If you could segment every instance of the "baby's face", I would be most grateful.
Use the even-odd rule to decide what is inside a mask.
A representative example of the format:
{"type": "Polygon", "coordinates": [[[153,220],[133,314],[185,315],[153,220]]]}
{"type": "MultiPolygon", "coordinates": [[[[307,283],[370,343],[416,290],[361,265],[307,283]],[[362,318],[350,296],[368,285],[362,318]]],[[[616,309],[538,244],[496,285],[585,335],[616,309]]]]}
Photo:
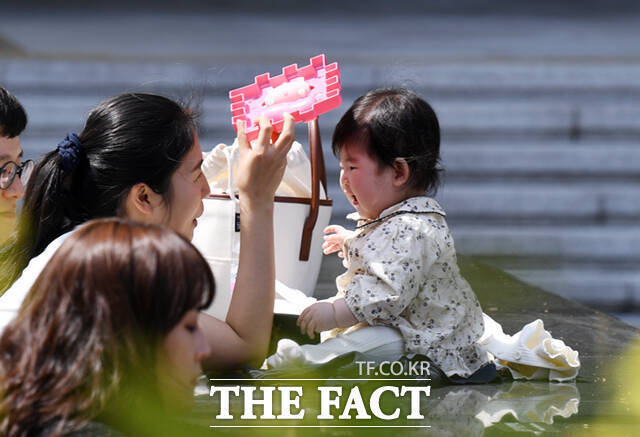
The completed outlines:
{"type": "Polygon", "coordinates": [[[371,219],[377,218],[383,210],[400,201],[397,188],[394,186],[395,174],[393,167],[379,165],[377,161],[368,154],[365,146],[357,143],[345,145],[340,152],[340,185],[346,197],[359,213],[362,218],[371,219]]]}

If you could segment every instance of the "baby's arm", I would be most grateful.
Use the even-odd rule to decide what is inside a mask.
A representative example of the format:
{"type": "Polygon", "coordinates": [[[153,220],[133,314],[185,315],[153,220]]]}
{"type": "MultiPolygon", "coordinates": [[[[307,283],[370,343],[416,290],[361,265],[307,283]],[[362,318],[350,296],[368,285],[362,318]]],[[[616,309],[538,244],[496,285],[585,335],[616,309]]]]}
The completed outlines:
{"type": "Polygon", "coordinates": [[[306,333],[310,338],[314,338],[314,332],[320,332],[335,328],[345,328],[353,325],[359,322],[348,307],[344,298],[340,298],[332,302],[325,301],[317,302],[306,308],[301,314],[298,319],[297,324],[300,328],[302,333],[306,333]]]}
{"type": "Polygon", "coordinates": [[[347,230],[341,226],[337,225],[329,225],[324,230],[324,240],[325,240],[322,246],[323,252],[326,255],[337,252],[340,258],[344,258],[343,248],[345,239],[351,236],[355,232],[347,230]]]}

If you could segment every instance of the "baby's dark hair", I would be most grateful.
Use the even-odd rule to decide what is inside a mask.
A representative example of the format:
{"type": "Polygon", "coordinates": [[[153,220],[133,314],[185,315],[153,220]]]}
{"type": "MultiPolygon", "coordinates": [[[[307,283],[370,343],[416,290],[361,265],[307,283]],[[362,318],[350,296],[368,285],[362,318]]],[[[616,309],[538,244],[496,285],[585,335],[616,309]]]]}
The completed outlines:
{"type": "Polygon", "coordinates": [[[335,128],[332,141],[332,148],[334,155],[339,156],[341,149],[351,143],[359,143],[365,146],[370,156],[383,166],[392,166],[397,158],[404,158],[410,167],[410,175],[407,183],[409,187],[434,195],[440,183],[440,131],[438,119],[432,107],[415,93],[406,89],[382,88],[370,91],[358,98],[342,117],[335,128]]]}

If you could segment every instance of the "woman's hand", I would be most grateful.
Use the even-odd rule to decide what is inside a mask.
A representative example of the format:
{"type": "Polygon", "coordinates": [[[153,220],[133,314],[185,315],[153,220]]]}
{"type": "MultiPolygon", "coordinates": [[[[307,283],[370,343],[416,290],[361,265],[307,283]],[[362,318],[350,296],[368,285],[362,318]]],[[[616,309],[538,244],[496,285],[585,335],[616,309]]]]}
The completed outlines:
{"type": "Polygon", "coordinates": [[[237,122],[238,132],[238,143],[240,158],[236,178],[237,185],[241,198],[246,199],[250,202],[265,202],[272,203],[276,190],[280,183],[286,167],[288,153],[294,141],[294,118],[285,112],[283,129],[276,141],[272,143],[273,126],[265,117],[259,119],[260,131],[257,139],[251,145],[246,137],[244,121],[240,120],[237,122]]]}
{"type": "Polygon", "coordinates": [[[282,134],[272,143],[273,128],[268,120],[260,119],[260,135],[252,145],[246,139],[244,123],[238,121],[238,145],[240,156],[236,177],[236,182],[240,197],[240,211],[241,223],[239,264],[235,287],[225,322],[216,321],[213,317],[201,317],[212,353],[204,365],[212,369],[230,368],[249,363],[259,367],[267,353],[272,327],[275,290],[274,233],[273,219],[274,195],[285,170],[288,152],[294,140],[294,119],[285,113],[282,134]]]}
{"type": "Polygon", "coordinates": [[[335,318],[333,304],[330,302],[316,302],[303,310],[298,319],[297,324],[300,328],[302,333],[306,333],[310,338],[314,339],[314,332],[320,332],[335,328],[337,326],[335,318]]]}
{"type": "Polygon", "coordinates": [[[324,230],[324,242],[322,246],[323,252],[326,255],[337,252],[340,258],[344,258],[343,248],[345,239],[353,235],[353,231],[346,230],[344,227],[337,225],[329,225],[324,230]]]}

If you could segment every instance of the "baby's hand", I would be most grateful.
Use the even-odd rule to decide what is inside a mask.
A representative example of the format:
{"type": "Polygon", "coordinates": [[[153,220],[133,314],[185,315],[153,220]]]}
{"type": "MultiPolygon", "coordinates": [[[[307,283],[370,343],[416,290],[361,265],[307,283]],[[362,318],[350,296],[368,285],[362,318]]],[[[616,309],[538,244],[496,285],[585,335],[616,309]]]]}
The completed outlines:
{"type": "Polygon", "coordinates": [[[314,332],[320,332],[335,328],[336,324],[334,313],[333,304],[329,302],[316,302],[303,310],[298,319],[296,324],[300,327],[302,334],[306,333],[310,338],[314,339],[314,332]]]}
{"type": "Polygon", "coordinates": [[[344,258],[343,247],[345,239],[354,234],[354,232],[347,230],[341,226],[337,225],[329,225],[324,230],[324,238],[324,242],[322,246],[323,252],[326,255],[337,252],[340,258],[344,258]]]}

